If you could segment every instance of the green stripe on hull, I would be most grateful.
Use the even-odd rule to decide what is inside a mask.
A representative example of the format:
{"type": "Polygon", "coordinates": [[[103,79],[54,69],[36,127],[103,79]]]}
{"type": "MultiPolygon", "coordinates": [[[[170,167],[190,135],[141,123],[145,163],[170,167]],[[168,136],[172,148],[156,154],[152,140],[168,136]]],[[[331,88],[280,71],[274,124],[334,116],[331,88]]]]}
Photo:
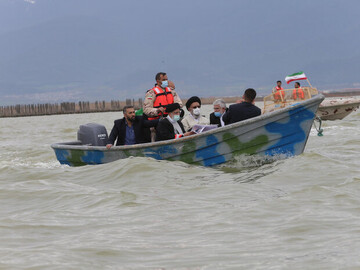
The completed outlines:
{"type": "Polygon", "coordinates": [[[233,157],[244,154],[248,154],[250,155],[254,154],[265,145],[269,143],[269,141],[268,136],[264,135],[260,135],[253,139],[245,143],[243,143],[234,135],[230,133],[225,133],[223,136],[223,140],[233,151],[233,157]]]}

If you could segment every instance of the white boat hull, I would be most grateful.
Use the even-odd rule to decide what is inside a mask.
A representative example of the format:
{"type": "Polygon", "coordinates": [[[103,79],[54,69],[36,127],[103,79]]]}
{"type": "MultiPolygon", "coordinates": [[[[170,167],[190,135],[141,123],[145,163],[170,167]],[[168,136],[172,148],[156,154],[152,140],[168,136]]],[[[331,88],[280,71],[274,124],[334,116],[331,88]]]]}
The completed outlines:
{"type": "Polygon", "coordinates": [[[354,111],[355,111],[359,108],[360,104],[360,99],[350,98],[338,98],[336,99],[325,99],[320,105],[316,114],[318,118],[319,117],[323,120],[340,120],[344,118],[354,111]]]}

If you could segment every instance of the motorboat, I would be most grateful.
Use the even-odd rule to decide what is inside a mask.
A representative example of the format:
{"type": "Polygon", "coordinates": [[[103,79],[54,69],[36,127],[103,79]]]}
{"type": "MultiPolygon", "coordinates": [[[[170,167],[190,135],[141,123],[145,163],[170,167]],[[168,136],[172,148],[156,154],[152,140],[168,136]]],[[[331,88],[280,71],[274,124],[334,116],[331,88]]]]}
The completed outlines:
{"type": "Polygon", "coordinates": [[[193,135],[170,140],[140,144],[120,146],[114,146],[109,149],[105,147],[107,140],[107,129],[100,124],[91,123],[80,126],[77,136],[77,141],[56,143],[51,145],[59,162],[72,166],[77,166],[95,164],[102,164],[130,157],[147,157],[159,160],[182,161],[186,163],[207,166],[213,166],[234,160],[239,155],[255,155],[278,158],[282,158],[302,154],[305,148],[314,119],[320,103],[325,99],[322,94],[285,106],[280,105],[276,110],[270,111],[256,117],[193,135]]]}

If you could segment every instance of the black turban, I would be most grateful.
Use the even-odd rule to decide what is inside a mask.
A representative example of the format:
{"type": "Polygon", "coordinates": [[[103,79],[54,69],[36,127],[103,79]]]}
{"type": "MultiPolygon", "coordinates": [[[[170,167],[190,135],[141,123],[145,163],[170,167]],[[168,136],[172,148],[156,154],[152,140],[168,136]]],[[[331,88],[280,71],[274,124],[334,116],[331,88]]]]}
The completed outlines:
{"type": "Polygon", "coordinates": [[[170,104],[166,106],[166,112],[169,113],[170,113],[176,110],[176,109],[180,109],[180,105],[177,103],[172,103],[174,104],[170,104]]]}
{"type": "Polygon", "coordinates": [[[197,102],[201,105],[201,101],[199,97],[195,96],[192,96],[191,99],[190,97],[186,103],[186,106],[187,110],[188,110],[192,103],[197,102]]]}

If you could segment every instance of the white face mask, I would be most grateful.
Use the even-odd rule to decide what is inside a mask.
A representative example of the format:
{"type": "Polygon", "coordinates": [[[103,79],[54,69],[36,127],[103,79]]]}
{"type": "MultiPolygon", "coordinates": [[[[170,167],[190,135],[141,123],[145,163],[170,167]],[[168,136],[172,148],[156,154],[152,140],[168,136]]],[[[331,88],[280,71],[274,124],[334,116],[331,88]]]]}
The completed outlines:
{"type": "Polygon", "coordinates": [[[173,118],[171,118],[175,121],[179,121],[180,119],[180,115],[173,115],[173,118]]]}
{"type": "Polygon", "coordinates": [[[192,110],[194,111],[192,112],[194,116],[199,116],[201,112],[200,108],[196,108],[192,110]]]}

